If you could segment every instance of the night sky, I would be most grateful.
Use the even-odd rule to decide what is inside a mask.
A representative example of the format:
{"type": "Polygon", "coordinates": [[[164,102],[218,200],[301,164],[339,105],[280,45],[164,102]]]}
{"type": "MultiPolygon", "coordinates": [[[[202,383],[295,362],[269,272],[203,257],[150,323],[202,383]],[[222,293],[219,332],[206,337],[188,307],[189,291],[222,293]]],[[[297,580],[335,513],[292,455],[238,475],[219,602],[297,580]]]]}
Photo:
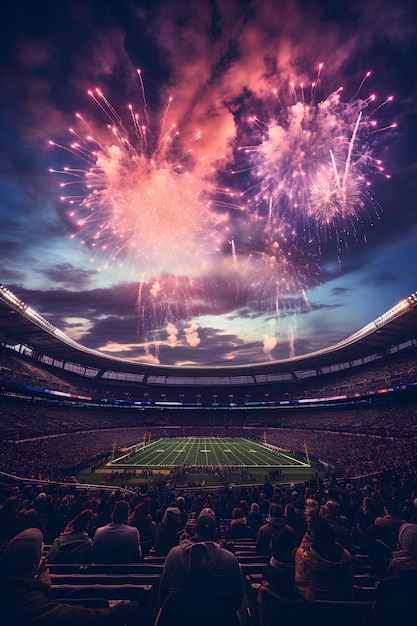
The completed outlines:
{"type": "Polygon", "coordinates": [[[149,363],[222,366],[269,362],[327,347],[355,332],[417,289],[417,91],[417,11],[414,0],[327,1],[301,0],[201,0],[197,2],[121,0],[17,1],[2,10],[1,54],[0,281],[47,320],[87,347],[149,363]]]}

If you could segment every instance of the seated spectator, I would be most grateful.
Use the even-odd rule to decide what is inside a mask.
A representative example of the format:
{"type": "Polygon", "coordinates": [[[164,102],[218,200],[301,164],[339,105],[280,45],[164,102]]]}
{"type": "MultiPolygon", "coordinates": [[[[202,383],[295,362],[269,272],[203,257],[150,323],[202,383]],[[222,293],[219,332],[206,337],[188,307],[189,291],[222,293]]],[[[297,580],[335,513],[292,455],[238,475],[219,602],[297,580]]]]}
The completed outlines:
{"type": "Polygon", "coordinates": [[[362,501],[362,505],[357,509],[356,514],[355,523],[356,521],[356,528],[363,542],[365,541],[366,533],[368,529],[374,522],[376,518],[379,514],[378,505],[375,499],[369,496],[365,496],[362,501]]]}
{"type": "Polygon", "coordinates": [[[150,514],[150,509],[149,504],[145,499],[136,505],[128,520],[128,524],[138,529],[140,537],[140,541],[142,553],[142,556],[146,556],[149,554],[149,550],[154,547],[155,543],[156,525],[150,514]]]}
{"type": "Polygon", "coordinates": [[[306,529],[306,525],[304,520],[302,516],[302,511],[296,509],[292,503],[285,504],[284,512],[284,516],[286,525],[291,527],[296,532],[300,543],[306,529]]]}
{"type": "Polygon", "coordinates": [[[398,505],[395,501],[387,501],[384,506],[384,515],[376,517],[374,524],[385,530],[387,541],[393,551],[397,546],[399,528],[406,522],[401,518],[398,505]]]}
{"type": "Polygon", "coordinates": [[[250,507],[249,513],[247,517],[247,524],[251,527],[253,531],[254,537],[256,537],[259,529],[264,523],[264,516],[260,512],[259,505],[257,502],[253,502],[250,507]]]}
{"type": "Polygon", "coordinates": [[[263,572],[262,579],[262,583],[272,587],[275,592],[288,599],[294,600],[300,597],[294,583],[294,561],[293,552],[299,545],[297,535],[294,530],[284,527],[272,535],[270,543],[271,557],[263,572]]]}
{"type": "Polygon", "coordinates": [[[300,545],[295,531],[285,526],[271,537],[271,558],[264,570],[258,596],[258,602],[262,626],[272,626],[276,624],[283,626],[296,626],[301,623],[301,619],[305,608],[305,603],[296,589],[294,579],[294,566],[293,551],[300,545]]]}
{"type": "Polygon", "coordinates": [[[129,505],[125,500],[121,500],[115,503],[112,515],[112,521],[107,525],[97,529],[93,541],[93,560],[97,563],[135,563],[141,560],[140,538],[138,529],[127,525],[129,510],[129,505]]]}
{"type": "Polygon", "coordinates": [[[254,539],[254,534],[252,528],[248,526],[246,518],[241,508],[236,506],[232,511],[232,517],[230,525],[226,532],[226,540],[235,539],[244,539],[242,538],[254,539]]]}
{"type": "Polygon", "coordinates": [[[379,577],[385,576],[388,570],[389,564],[393,551],[397,548],[399,527],[406,522],[400,518],[398,505],[393,501],[388,501],[384,507],[384,515],[376,517],[374,523],[368,527],[364,541],[364,545],[365,551],[368,555],[368,561],[374,574],[379,577]]]}
{"type": "Polygon", "coordinates": [[[262,525],[259,529],[256,540],[256,550],[257,554],[270,556],[270,542],[271,536],[286,525],[286,523],[281,506],[274,503],[269,504],[269,513],[266,519],[266,524],[262,525]]]}
{"type": "Polygon", "coordinates": [[[319,515],[328,522],[333,529],[335,536],[335,540],[347,550],[351,553],[353,552],[354,548],[351,535],[349,531],[347,518],[341,515],[339,503],[333,500],[328,500],[325,504],[320,507],[319,515]]]}
{"type": "Polygon", "coordinates": [[[173,547],[178,545],[181,531],[182,531],[180,520],[180,510],[175,506],[168,506],[164,513],[162,520],[158,525],[156,529],[155,544],[155,554],[159,556],[166,556],[173,547]]]}
{"type": "Polygon", "coordinates": [[[204,596],[209,603],[216,603],[216,596],[227,596],[235,610],[238,611],[243,600],[243,583],[239,565],[234,555],[220,546],[215,540],[217,533],[217,522],[211,515],[200,515],[196,520],[194,536],[190,540],[186,539],[170,551],[165,562],[160,585],[160,601],[161,607],[170,595],[180,592],[198,593],[204,596]]]}
{"type": "Polygon", "coordinates": [[[88,534],[88,527],[94,512],[90,509],[85,509],[71,521],[67,525],[64,531],[54,541],[48,555],[48,562],[53,563],[91,563],[93,556],[93,543],[88,534]]]}
{"type": "Polygon", "coordinates": [[[303,541],[301,545],[295,552],[295,585],[302,597],[309,602],[316,600],[352,600],[353,586],[353,568],[351,554],[335,541],[334,532],[331,526],[321,518],[317,518],[306,532],[308,536],[308,543],[303,541]]]}
{"type": "Polygon", "coordinates": [[[18,497],[14,495],[7,498],[0,508],[0,546],[1,546],[11,539],[15,535],[18,522],[18,497]]]}
{"type": "Polygon", "coordinates": [[[2,626],[109,626],[138,625],[140,608],[136,602],[118,604],[111,608],[102,608],[96,609],[75,605],[68,605],[54,602],[51,598],[51,582],[48,570],[44,561],[41,557],[43,548],[43,537],[40,529],[32,528],[20,533],[8,542],[0,558],[0,597],[2,620],[2,626]]]}
{"type": "Polygon", "coordinates": [[[376,610],[380,626],[391,626],[396,623],[402,626],[416,626],[416,600],[417,578],[417,524],[405,523],[400,527],[398,536],[399,550],[393,553],[389,567],[389,575],[381,580],[376,591],[376,610]]]}
{"type": "Polygon", "coordinates": [[[178,508],[180,511],[180,523],[182,528],[184,528],[187,522],[188,518],[188,513],[185,500],[183,496],[178,496],[176,499],[176,504],[178,508]]]}
{"type": "Polygon", "coordinates": [[[410,521],[412,523],[417,524],[417,498],[414,498],[413,501],[413,505],[414,506],[410,507],[410,519],[407,521],[410,521]]]}

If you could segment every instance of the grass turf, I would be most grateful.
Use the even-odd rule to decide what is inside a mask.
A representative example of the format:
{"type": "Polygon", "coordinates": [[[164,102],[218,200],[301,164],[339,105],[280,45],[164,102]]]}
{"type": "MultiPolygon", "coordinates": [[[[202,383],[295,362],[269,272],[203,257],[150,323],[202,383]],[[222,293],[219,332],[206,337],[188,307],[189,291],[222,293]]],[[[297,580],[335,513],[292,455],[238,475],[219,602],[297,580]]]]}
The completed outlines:
{"type": "Polygon", "coordinates": [[[114,459],[106,466],[116,469],[126,468],[131,469],[141,468],[150,469],[168,469],[178,467],[233,467],[258,469],[308,467],[307,463],[269,444],[244,438],[219,438],[190,437],[186,438],[163,438],[155,440],[140,448],[136,446],[130,449],[128,453],[116,454],[114,459]]]}

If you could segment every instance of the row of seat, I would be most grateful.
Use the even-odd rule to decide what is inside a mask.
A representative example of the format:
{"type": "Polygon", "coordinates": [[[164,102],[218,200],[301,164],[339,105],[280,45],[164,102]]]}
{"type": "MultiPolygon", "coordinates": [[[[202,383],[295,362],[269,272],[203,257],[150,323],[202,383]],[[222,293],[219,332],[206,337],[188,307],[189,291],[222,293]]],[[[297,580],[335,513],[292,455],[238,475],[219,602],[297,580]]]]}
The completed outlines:
{"type": "MultiPolygon", "coordinates": [[[[135,600],[139,602],[141,607],[141,623],[146,626],[153,624],[157,614],[155,604],[154,591],[152,585],[108,584],[89,585],[61,584],[52,587],[53,598],[58,601],[74,603],[82,603],[87,606],[111,606],[122,600],[135,600]]],[[[355,600],[353,601],[315,601],[304,607],[299,607],[301,620],[297,622],[302,626],[364,626],[378,626],[372,601],[355,600]]],[[[283,619],[284,611],[281,600],[270,589],[263,587],[258,583],[252,583],[252,602],[249,598],[249,605],[252,611],[251,626],[274,626],[280,623],[285,623],[283,619]],[[262,600],[263,611],[261,615],[257,609],[257,593],[262,593],[270,598],[262,600]]],[[[182,606],[190,608],[190,598],[182,600],[182,606]]],[[[158,626],[162,626],[166,622],[158,620],[158,626]]],[[[201,605],[200,611],[208,605],[201,605]]],[[[195,616],[201,614],[196,612],[195,616]]]]}
{"type": "MultiPolygon", "coordinates": [[[[105,603],[123,600],[137,600],[141,605],[144,626],[152,625],[158,610],[159,585],[164,563],[166,557],[148,557],[143,562],[135,564],[49,564],[53,597],[58,600],[68,600],[73,602],[75,598],[84,602],[98,602],[101,597],[105,603]]],[[[262,574],[269,557],[256,555],[252,548],[255,543],[237,541],[232,543],[228,542],[227,547],[233,551],[240,564],[245,585],[248,626],[266,626],[265,617],[259,614],[257,597],[261,587],[262,574]],[[251,550],[245,550],[249,545],[251,550]]],[[[355,573],[354,582],[354,596],[355,602],[363,603],[372,609],[376,590],[376,578],[369,573],[355,573]]],[[[273,605],[273,599],[269,601],[273,605]]]]}

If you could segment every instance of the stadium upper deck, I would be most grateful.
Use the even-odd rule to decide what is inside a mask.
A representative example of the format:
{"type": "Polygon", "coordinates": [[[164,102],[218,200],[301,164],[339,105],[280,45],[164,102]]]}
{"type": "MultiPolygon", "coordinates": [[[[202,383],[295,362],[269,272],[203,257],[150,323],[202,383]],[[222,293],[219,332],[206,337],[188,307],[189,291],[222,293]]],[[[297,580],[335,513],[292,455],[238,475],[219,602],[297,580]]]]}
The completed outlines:
{"type": "Polygon", "coordinates": [[[417,345],[417,292],[404,299],[384,314],[344,340],[323,350],[284,360],[254,365],[217,367],[177,367],[139,363],[131,360],[118,358],[89,349],[74,341],[35,312],[6,288],[0,285],[0,341],[2,345],[12,347],[46,364],[87,377],[113,381],[162,385],[194,386],[215,385],[250,385],[296,381],[317,375],[348,369],[399,351],[404,348],[417,345]]]}

